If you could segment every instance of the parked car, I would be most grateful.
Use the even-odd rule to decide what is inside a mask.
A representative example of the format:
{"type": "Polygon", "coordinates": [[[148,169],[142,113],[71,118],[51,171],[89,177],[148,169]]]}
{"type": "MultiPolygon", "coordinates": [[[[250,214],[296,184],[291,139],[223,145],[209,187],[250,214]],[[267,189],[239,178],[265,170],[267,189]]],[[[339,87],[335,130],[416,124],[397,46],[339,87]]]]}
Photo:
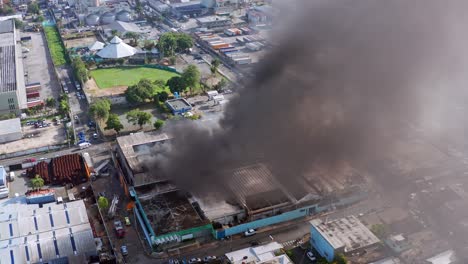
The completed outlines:
{"type": "Polygon", "coordinates": [[[119,221],[114,221],[114,227],[116,234],[118,238],[123,238],[125,235],[125,231],[121,222],[121,221],[117,220],[119,221]]]}
{"type": "Polygon", "coordinates": [[[210,262],[215,260],[218,258],[215,256],[207,256],[203,258],[203,261],[206,262],[210,262]]]}
{"type": "Polygon", "coordinates": [[[126,226],[130,226],[131,225],[130,218],[129,217],[125,217],[124,220],[125,220],[125,224],[126,226]]]}
{"type": "Polygon", "coordinates": [[[200,263],[203,261],[199,258],[193,258],[189,260],[189,263],[191,264],[196,263],[200,263]]]}
{"type": "Polygon", "coordinates": [[[30,158],[26,159],[22,162],[27,163],[32,162],[36,162],[36,159],[34,158],[30,158]]]}
{"type": "Polygon", "coordinates": [[[316,259],[316,258],[312,252],[310,251],[309,250],[306,254],[309,259],[310,260],[314,262],[316,259]]]}
{"type": "Polygon", "coordinates": [[[256,234],[256,230],[254,229],[248,229],[248,230],[244,232],[244,234],[246,237],[255,235],[256,234]]]}
{"type": "Polygon", "coordinates": [[[74,119],[77,120],[78,120],[78,116],[76,115],[74,115],[74,119]]]}
{"type": "Polygon", "coordinates": [[[128,254],[128,250],[126,245],[122,245],[120,249],[121,249],[121,252],[123,256],[127,256],[128,254]]]}

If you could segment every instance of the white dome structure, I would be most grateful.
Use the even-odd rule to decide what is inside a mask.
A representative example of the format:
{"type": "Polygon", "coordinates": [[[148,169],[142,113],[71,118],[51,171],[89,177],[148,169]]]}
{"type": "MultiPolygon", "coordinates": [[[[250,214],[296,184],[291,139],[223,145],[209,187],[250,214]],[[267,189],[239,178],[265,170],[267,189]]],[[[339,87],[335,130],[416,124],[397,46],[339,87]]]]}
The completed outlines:
{"type": "Polygon", "coordinates": [[[121,58],[129,57],[134,55],[137,51],[138,50],[134,48],[123,42],[119,37],[115,36],[110,42],[110,43],[97,53],[98,56],[102,58],[116,59],[121,58]]]}
{"type": "Polygon", "coordinates": [[[125,22],[130,22],[131,20],[131,16],[130,12],[126,11],[127,10],[123,10],[119,12],[116,15],[117,20],[125,22]]]}
{"type": "Polygon", "coordinates": [[[91,51],[97,51],[103,49],[105,45],[103,45],[105,44],[99,41],[97,41],[92,44],[93,45],[88,46],[88,49],[91,51]]]}

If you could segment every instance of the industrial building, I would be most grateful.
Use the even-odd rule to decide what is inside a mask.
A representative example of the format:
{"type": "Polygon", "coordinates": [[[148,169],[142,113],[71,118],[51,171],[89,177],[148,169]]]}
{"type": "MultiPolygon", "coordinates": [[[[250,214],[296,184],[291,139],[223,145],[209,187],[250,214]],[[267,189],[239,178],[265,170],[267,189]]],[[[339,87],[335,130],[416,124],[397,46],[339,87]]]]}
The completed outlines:
{"type": "Polygon", "coordinates": [[[19,118],[15,118],[13,119],[9,119],[0,121],[0,143],[4,143],[13,141],[21,139],[23,136],[20,119],[19,118]]]}
{"type": "MultiPolygon", "coordinates": [[[[165,152],[170,151],[172,139],[167,134],[148,133],[140,132],[117,138],[118,145],[114,157],[121,181],[128,194],[134,201],[133,209],[137,219],[139,233],[145,238],[151,248],[160,251],[177,246],[180,242],[190,239],[204,240],[209,239],[222,239],[226,237],[242,233],[251,228],[260,228],[316,214],[338,206],[343,206],[360,200],[365,197],[365,193],[357,186],[346,189],[333,194],[325,193],[323,197],[308,183],[306,178],[299,183],[303,191],[298,186],[294,193],[282,186],[265,163],[256,163],[226,171],[219,171],[227,176],[224,188],[226,195],[225,199],[209,199],[188,192],[191,190],[182,190],[172,183],[169,175],[164,175],[154,166],[149,168],[148,163],[164,156],[165,152]]],[[[314,175],[314,182],[320,177],[314,175]]]]}
{"type": "Polygon", "coordinates": [[[27,103],[25,85],[22,58],[22,50],[20,44],[17,44],[17,36],[13,19],[5,21],[0,21],[0,114],[7,114],[12,113],[19,114],[22,109],[27,109],[27,103]]]}
{"type": "Polygon", "coordinates": [[[175,99],[167,100],[165,103],[174,115],[179,114],[183,114],[191,110],[192,108],[190,104],[185,99],[181,98],[177,98],[175,99]]]}
{"type": "Polygon", "coordinates": [[[208,16],[204,17],[201,17],[196,19],[197,23],[199,27],[211,29],[216,28],[222,28],[230,26],[232,22],[230,18],[225,16],[208,16]]]}
{"type": "Polygon", "coordinates": [[[187,1],[183,2],[177,2],[169,4],[172,15],[178,18],[185,16],[191,17],[195,17],[200,16],[204,14],[209,11],[203,6],[202,6],[200,1],[187,1]]]}
{"type": "Polygon", "coordinates": [[[250,247],[235,251],[231,252],[225,254],[226,259],[232,264],[243,264],[247,263],[252,264],[266,263],[291,264],[293,263],[285,253],[284,253],[282,245],[276,242],[272,242],[267,244],[254,247],[250,247]]]}
{"type": "Polygon", "coordinates": [[[7,181],[7,173],[4,167],[2,166],[0,166],[0,198],[4,198],[8,197],[9,193],[9,191],[7,181]]]}
{"type": "Polygon", "coordinates": [[[323,221],[319,219],[310,220],[311,228],[311,243],[320,255],[329,261],[332,262],[337,254],[350,254],[374,247],[376,248],[380,246],[380,240],[354,216],[349,216],[344,218],[328,221],[323,221]]]}
{"type": "Polygon", "coordinates": [[[0,204],[0,233],[2,234],[0,238],[0,263],[87,263],[86,258],[97,254],[94,236],[88,217],[84,202],[80,200],[67,203],[57,204],[52,203],[45,206],[40,206],[36,204],[26,204],[18,197],[0,204]]]}

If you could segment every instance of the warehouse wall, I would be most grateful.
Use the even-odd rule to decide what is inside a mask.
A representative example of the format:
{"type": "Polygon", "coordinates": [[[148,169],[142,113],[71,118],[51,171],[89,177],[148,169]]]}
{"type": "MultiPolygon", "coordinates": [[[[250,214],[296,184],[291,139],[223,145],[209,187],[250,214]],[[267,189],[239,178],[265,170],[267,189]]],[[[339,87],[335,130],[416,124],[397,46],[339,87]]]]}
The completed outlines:
{"type": "Polygon", "coordinates": [[[23,136],[21,131],[19,131],[17,132],[1,135],[0,136],[0,143],[4,143],[21,139],[23,136]]]}

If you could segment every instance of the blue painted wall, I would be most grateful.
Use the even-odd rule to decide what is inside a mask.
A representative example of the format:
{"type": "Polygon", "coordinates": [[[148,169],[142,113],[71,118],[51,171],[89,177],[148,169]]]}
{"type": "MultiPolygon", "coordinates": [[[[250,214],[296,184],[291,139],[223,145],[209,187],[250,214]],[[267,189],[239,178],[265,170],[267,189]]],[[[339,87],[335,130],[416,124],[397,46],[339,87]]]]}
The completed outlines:
{"type": "Polygon", "coordinates": [[[322,257],[326,258],[329,262],[333,261],[335,252],[334,248],[330,245],[326,239],[314,228],[316,227],[311,226],[311,244],[317,251],[322,257]]]}
{"type": "Polygon", "coordinates": [[[312,214],[316,213],[316,205],[310,206],[283,213],[283,214],[278,215],[258,220],[242,224],[221,230],[216,231],[216,238],[220,239],[225,237],[243,233],[249,229],[254,229],[276,224],[292,220],[312,214]]]}

